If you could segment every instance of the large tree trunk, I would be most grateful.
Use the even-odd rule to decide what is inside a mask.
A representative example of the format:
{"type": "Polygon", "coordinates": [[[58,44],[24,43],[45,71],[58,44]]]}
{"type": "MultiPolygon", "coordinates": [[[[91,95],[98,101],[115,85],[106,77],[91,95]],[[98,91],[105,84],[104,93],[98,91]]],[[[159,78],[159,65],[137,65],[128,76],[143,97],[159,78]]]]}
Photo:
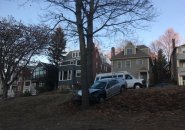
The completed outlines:
{"type": "Polygon", "coordinates": [[[76,3],[76,12],[77,26],[79,37],[80,46],[81,60],[81,77],[82,93],[82,109],[87,109],[89,106],[89,97],[88,93],[89,94],[87,82],[87,61],[86,48],[84,35],[83,28],[82,14],[81,10],[82,6],[82,2],[81,0],[77,0],[76,3]]]}
{"type": "Polygon", "coordinates": [[[3,93],[2,97],[3,99],[7,99],[8,95],[6,94],[8,94],[8,90],[9,86],[5,83],[2,81],[3,89],[3,93]]]}
{"type": "Polygon", "coordinates": [[[91,0],[90,3],[90,10],[87,18],[88,20],[88,25],[87,40],[87,65],[88,77],[87,75],[88,81],[88,85],[89,87],[93,84],[94,78],[93,76],[95,72],[92,72],[96,70],[93,70],[93,67],[95,60],[93,56],[94,45],[93,40],[93,18],[94,4],[94,0],[91,0]]]}

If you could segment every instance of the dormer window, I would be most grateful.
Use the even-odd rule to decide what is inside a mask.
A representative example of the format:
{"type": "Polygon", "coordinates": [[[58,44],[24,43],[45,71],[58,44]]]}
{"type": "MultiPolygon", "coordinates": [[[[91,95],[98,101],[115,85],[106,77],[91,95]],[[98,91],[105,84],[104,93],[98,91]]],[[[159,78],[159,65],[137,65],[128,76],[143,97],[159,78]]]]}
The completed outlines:
{"type": "Polygon", "coordinates": [[[72,57],[75,57],[76,56],[76,52],[73,52],[72,55],[72,57]]]}
{"type": "Polygon", "coordinates": [[[182,53],[185,53],[185,48],[180,49],[182,50],[182,53]]]}
{"type": "Polygon", "coordinates": [[[80,52],[72,52],[72,58],[76,57],[80,57],[80,52]]]}
{"type": "Polygon", "coordinates": [[[132,48],[127,48],[127,55],[131,55],[132,53],[132,48]]]}

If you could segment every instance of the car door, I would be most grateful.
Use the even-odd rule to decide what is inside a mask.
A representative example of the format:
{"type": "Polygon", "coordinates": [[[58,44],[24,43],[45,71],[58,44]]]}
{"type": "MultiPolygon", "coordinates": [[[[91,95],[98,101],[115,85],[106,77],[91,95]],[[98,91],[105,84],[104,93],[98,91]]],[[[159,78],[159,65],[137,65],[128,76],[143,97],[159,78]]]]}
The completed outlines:
{"type": "Polygon", "coordinates": [[[125,79],[127,83],[127,88],[132,88],[134,86],[133,77],[130,75],[129,74],[125,74],[125,79]]]}
{"type": "Polygon", "coordinates": [[[110,80],[108,83],[106,88],[107,98],[109,98],[117,93],[117,89],[118,81],[116,80],[110,80]]]}

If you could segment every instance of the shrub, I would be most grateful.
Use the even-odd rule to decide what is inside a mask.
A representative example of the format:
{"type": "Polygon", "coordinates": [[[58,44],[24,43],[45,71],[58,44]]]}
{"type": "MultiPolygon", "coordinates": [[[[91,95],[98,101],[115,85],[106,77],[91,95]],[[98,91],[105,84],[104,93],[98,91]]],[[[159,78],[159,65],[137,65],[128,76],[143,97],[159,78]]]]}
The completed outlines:
{"type": "Polygon", "coordinates": [[[26,96],[24,97],[28,96],[31,96],[31,92],[27,91],[25,91],[22,96],[26,96]]]}

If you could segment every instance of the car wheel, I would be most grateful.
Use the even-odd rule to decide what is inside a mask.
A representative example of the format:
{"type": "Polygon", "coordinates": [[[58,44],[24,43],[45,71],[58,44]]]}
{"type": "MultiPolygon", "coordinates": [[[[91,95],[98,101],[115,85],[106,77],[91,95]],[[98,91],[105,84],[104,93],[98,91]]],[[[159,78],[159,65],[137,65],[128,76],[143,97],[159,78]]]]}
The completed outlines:
{"type": "Polygon", "coordinates": [[[105,102],[105,98],[103,96],[99,96],[98,99],[98,103],[101,103],[105,102]]]}
{"type": "Polygon", "coordinates": [[[141,85],[139,84],[135,84],[134,87],[136,89],[140,89],[141,87],[141,85]]]}
{"type": "Polygon", "coordinates": [[[122,93],[124,91],[125,87],[123,85],[120,89],[120,93],[122,93]]]}

